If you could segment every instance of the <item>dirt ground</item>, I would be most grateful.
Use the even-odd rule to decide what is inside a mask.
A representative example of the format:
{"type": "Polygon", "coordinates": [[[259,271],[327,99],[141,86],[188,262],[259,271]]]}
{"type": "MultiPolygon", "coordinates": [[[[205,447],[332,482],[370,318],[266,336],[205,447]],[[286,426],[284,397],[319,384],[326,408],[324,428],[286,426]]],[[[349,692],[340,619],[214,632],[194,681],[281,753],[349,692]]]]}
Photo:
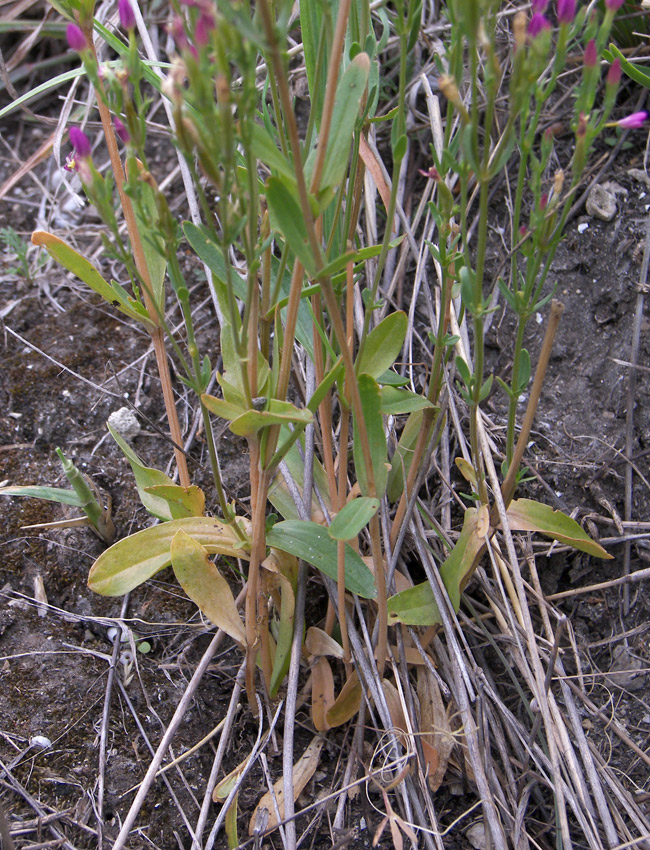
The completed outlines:
{"type": "MultiPolygon", "coordinates": [[[[150,746],[155,748],[212,633],[166,572],[131,594],[125,612],[122,600],[101,598],[86,589],[87,572],[103,546],[87,529],[25,530],[23,526],[60,520],[70,513],[63,507],[42,501],[3,498],[0,504],[0,795],[19,847],[50,846],[97,848],[98,742],[103,729],[107,738],[104,803],[107,847],[117,832],[147,767],[150,746]],[[107,720],[103,720],[106,683],[114,646],[109,628],[124,623],[132,640],[117,650],[119,674],[107,720]],[[145,654],[133,649],[145,638],[152,648],[145,654]],[[35,590],[42,581],[47,603],[35,590]]],[[[565,307],[528,458],[533,477],[525,492],[585,519],[615,555],[613,561],[596,562],[580,554],[557,553],[537,559],[544,592],[552,596],[620,577],[624,567],[624,544],[607,542],[621,536],[613,519],[624,516],[626,415],[630,356],[650,187],[634,169],[643,169],[643,133],[602,178],[617,183],[618,215],[605,224],[579,209],[559,251],[550,276],[565,307]]],[[[154,467],[171,452],[155,427],[162,425],[162,411],[146,336],[111,313],[52,265],[36,269],[33,283],[13,271],[15,261],[8,251],[0,255],[0,310],[5,329],[0,350],[0,481],[67,486],[53,448],[58,446],[112,498],[114,519],[120,536],[145,526],[150,519],[138,505],[128,465],[104,430],[107,416],[130,400],[147,418],[133,446],[154,467]]],[[[646,582],[631,584],[629,611],[624,613],[622,593],[618,587],[565,596],[560,603],[576,636],[591,700],[607,716],[615,716],[639,751],[648,755],[650,742],[650,595],[646,582]]],[[[195,822],[215,749],[210,742],[167,775],[179,803],[175,806],[165,785],[158,781],[140,814],[130,848],[190,848],[180,809],[195,822]]],[[[225,713],[240,658],[227,648],[213,659],[174,742],[174,756],[183,753],[210,732],[225,713]]],[[[648,456],[650,448],[650,322],[647,297],[642,320],[634,414],[634,491],[632,520],[649,521],[648,456]]],[[[42,164],[9,193],[0,206],[0,226],[12,226],[26,239],[36,224],[41,192],[36,178],[46,180],[50,165],[42,164]]],[[[650,801],[648,759],[594,727],[604,754],[643,807],[650,801]]],[[[246,445],[220,441],[226,486],[231,496],[246,499],[246,445]]],[[[362,794],[351,812],[346,847],[368,847],[380,817],[362,794]]],[[[492,369],[505,377],[510,360],[511,328],[508,317],[496,312],[488,341],[492,369]]],[[[245,704],[225,762],[232,768],[247,755],[258,727],[245,704]]],[[[329,740],[320,769],[302,802],[328,791],[345,731],[329,740]]],[[[42,131],[15,123],[2,132],[12,150],[19,132],[25,159],[43,140],[42,131]]],[[[632,530],[630,570],[650,567],[648,544],[642,526],[632,530]]],[[[191,449],[192,472],[213,501],[200,434],[191,449]]],[[[240,796],[240,811],[249,813],[259,796],[262,777],[255,773],[240,796]]],[[[441,823],[451,823],[456,809],[453,788],[444,786],[439,793],[441,823]]],[[[503,399],[496,393],[487,406],[497,441],[503,424],[503,399]]],[[[545,328],[533,321],[528,344],[534,364],[545,328]]],[[[216,327],[207,304],[200,323],[204,340],[216,339],[216,327]]],[[[7,154],[0,159],[0,183],[12,173],[17,164],[7,154]]],[[[279,752],[272,746],[268,754],[272,777],[281,773],[279,752]]],[[[207,288],[197,275],[193,297],[197,303],[207,299],[207,288]]],[[[332,847],[324,809],[321,838],[315,846],[332,847]]],[[[97,225],[86,215],[81,238],[90,241],[97,225]]],[[[467,846],[461,828],[448,839],[452,846],[467,846]]],[[[310,718],[303,712],[301,736],[309,740],[310,718]]],[[[495,212],[495,260],[498,256],[498,216],[495,212]]],[[[190,427],[194,412],[183,411],[190,427]]]]}

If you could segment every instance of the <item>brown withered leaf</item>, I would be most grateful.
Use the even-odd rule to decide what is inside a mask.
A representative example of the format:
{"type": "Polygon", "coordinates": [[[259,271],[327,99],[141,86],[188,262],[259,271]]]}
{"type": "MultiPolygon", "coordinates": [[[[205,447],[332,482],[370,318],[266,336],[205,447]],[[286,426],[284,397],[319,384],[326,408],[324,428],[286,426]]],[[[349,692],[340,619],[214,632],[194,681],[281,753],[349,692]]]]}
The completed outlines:
{"type": "Polygon", "coordinates": [[[327,713],[334,704],[335,700],[333,675],[329,663],[326,658],[322,657],[317,659],[311,670],[312,680],[312,718],[316,731],[324,732],[331,728],[327,720],[327,713]]]}
{"type": "MultiPolygon", "coordinates": [[[[298,798],[315,772],[320,760],[320,754],[325,740],[320,737],[314,737],[303,754],[294,766],[293,775],[293,790],[294,802],[298,798]]],[[[271,830],[278,826],[278,821],[271,793],[267,792],[260,800],[252,815],[249,826],[249,835],[253,835],[257,821],[258,813],[263,809],[268,810],[269,816],[266,829],[271,830]]],[[[280,818],[284,818],[284,779],[282,776],[274,785],[273,790],[277,802],[280,818]]]]}
{"type": "Polygon", "coordinates": [[[455,741],[437,680],[427,667],[417,667],[417,690],[420,706],[420,724],[421,740],[425,761],[425,771],[430,789],[433,793],[440,788],[446,772],[455,741]]]}

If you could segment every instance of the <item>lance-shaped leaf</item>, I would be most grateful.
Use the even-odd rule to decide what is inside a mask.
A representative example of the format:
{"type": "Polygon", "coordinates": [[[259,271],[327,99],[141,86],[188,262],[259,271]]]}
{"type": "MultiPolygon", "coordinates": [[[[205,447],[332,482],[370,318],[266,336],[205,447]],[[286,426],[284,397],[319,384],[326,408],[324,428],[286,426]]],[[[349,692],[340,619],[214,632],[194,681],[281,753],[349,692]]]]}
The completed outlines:
{"type": "Polygon", "coordinates": [[[50,255],[61,265],[79,278],[102,298],[130,318],[134,319],[148,327],[154,326],[144,306],[134,299],[130,297],[122,287],[115,283],[109,284],[95,267],[84,257],[55,235],[42,231],[37,231],[32,234],[32,244],[45,248],[50,255]]]}
{"type": "Polygon", "coordinates": [[[379,508],[380,500],[376,498],[360,497],[348,502],[335,517],[328,529],[329,535],[336,540],[350,540],[356,538],[359,533],[367,524],[379,508]]]}
{"type": "Polygon", "coordinates": [[[316,272],[316,264],[309,241],[304,216],[297,200],[284,180],[278,177],[270,177],[266,184],[266,195],[273,228],[282,234],[286,242],[310,277],[314,277],[316,272]]]}
{"type": "Polygon", "coordinates": [[[403,430],[396,450],[393,455],[387,485],[387,497],[392,502],[396,502],[401,496],[404,486],[404,482],[408,475],[417,439],[422,427],[423,414],[421,410],[415,410],[408,418],[403,430]]]}
{"type": "MultiPolygon", "coordinates": [[[[182,225],[183,232],[193,250],[208,267],[217,280],[224,286],[228,278],[232,283],[233,289],[237,297],[242,300],[246,299],[247,289],[245,280],[233,269],[228,273],[222,249],[218,244],[214,242],[210,233],[207,228],[197,226],[188,221],[184,221],[182,225]]],[[[225,315],[229,314],[224,310],[225,315]]]]}
{"type": "Polygon", "coordinates": [[[184,487],[174,484],[169,485],[161,484],[145,488],[146,492],[162,499],[169,504],[173,518],[192,517],[198,517],[203,516],[205,507],[205,493],[196,485],[191,485],[184,487]]]}
{"type": "Polygon", "coordinates": [[[378,378],[393,365],[402,348],[408,327],[408,317],[403,311],[397,311],[387,316],[371,331],[366,340],[359,361],[356,365],[356,371],[360,374],[364,373],[370,375],[374,378],[378,378]]]}
{"type": "MultiPolygon", "coordinates": [[[[311,564],[335,581],[337,580],[337,542],[329,536],[327,529],[313,522],[296,520],[287,520],[276,524],[267,534],[266,539],[268,545],[289,553],[311,564]]],[[[347,543],[345,549],[345,585],[348,590],[365,598],[376,598],[376,589],[373,575],[361,558],[347,543]]]]}
{"type": "Polygon", "coordinates": [[[16,486],[8,486],[0,488],[0,495],[29,497],[52,501],[77,507],[81,507],[82,501],[78,495],[72,490],[52,487],[34,485],[16,486]]]}
{"type": "MultiPolygon", "coordinates": [[[[219,554],[248,559],[250,555],[242,546],[238,536],[232,527],[216,519],[207,517],[193,517],[169,521],[146,529],[117,542],[103,553],[95,562],[90,571],[88,582],[90,589],[102,595],[111,596],[120,596],[132,590],[164,568],[171,564],[171,543],[178,530],[182,530],[204,547],[209,554],[219,554]]],[[[237,520],[240,525],[245,521],[237,520]]]]}
{"type": "Polygon", "coordinates": [[[384,415],[396,415],[409,413],[429,407],[433,407],[432,403],[425,397],[407,390],[401,389],[394,386],[383,386],[381,389],[381,410],[384,415]]]}
{"type": "Polygon", "coordinates": [[[354,430],[353,453],[358,481],[362,494],[366,496],[381,497],[385,493],[388,475],[387,460],[387,447],[381,410],[381,394],[379,386],[373,377],[363,373],[358,379],[359,391],[363,413],[363,421],[359,422],[355,416],[354,423],[354,430]],[[375,487],[375,492],[371,494],[369,485],[370,477],[369,472],[366,467],[362,443],[364,435],[368,442],[372,463],[372,471],[375,487]]]}
{"type": "MultiPolygon", "coordinates": [[[[476,559],[485,544],[485,538],[489,528],[489,510],[484,504],[478,509],[469,507],[465,513],[463,528],[456,544],[440,569],[440,574],[454,609],[458,610],[460,603],[460,595],[475,566],[476,559]]],[[[433,625],[441,623],[440,613],[429,582],[424,582],[390,597],[387,603],[389,624],[402,623],[409,625],[433,625]]]]}
{"type": "Polygon", "coordinates": [[[172,538],[170,550],[172,565],[176,577],[186,593],[215,626],[221,629],[243,646],[246,642],[246,633],[231,590],[226,580],[221,574],[214,563],[210,560],[206,548],[180,528],[172,538]]]}
{"type": "Polygon", "coordinates": [[[269,405],[269,410],[260,411],[249,409],[231,422],[230,429],[233,433],[239,436],[249,436],[261,429],[273,425],[285,425],[289,423],[308,425],[312,420],[312,413],[306,409],[299,409],[289,402],[285,402],[277,400],[272,400],[269,405]]]}
{"type": "MultiPolygon", "coordinates": [[[[320,761],[320,754],[325,741],[324,737],[314,737],[303,754],[293,767],[293,790],[294,802],[298,798],[315,772],[320,761]]],[[[272,797],[270,790],[261,798],[252,815],[249,827],[249,834],[253,836],[259,811],[264,808],[268,810],[269,814],[267,829],[274,829],[278,824],[278,820],[273,799],[277,802],[277,806],[281,819],[284,815],[285,806],[284,793],[284,778],[280,777],[274,784],[272,797]]]]}
{"type": "Polygon", "coordinates": [[[335,187],[342,182],[347,171],[350,149],[355,128],[359,120],[360,103],[366,88],[371,60],[366,53],[359,53],[354,58],[339,81],[336,92],[332,120],[320,185],[320,192],[335,187]]]}
{"type": "Polygon", "coordinates": [[[262,566],[273,573],[280,589],[279,623],[277,629],[277,638],[272,672],[269,689],[271,696],[275,697],[285,677],[290,665],[290,655],[294,629],[295,609],[295,597],[298,567],[296,558],[288,553],[272,548],[269,556],[262,562],[262,566]]]}
{"type": "Polygon", "coordinates": [[[553,509],[549,506],[529,499],[519,499],[512,501],[507,511],[508,522],[511,530],[537,532],[598,558],[609,559],[613,557],[587,534],[576,521],[559,511],[553,509]]]}

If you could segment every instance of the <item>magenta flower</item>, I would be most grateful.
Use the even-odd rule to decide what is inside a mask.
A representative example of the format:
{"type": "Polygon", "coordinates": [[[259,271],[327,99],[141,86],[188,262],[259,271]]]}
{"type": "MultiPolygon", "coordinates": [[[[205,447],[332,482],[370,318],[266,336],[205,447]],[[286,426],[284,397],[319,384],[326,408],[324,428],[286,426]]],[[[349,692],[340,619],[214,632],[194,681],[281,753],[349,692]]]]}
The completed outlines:
{"type": "Polygon", "coordinates": [[[542,13],[536,12],[532,17],[528,25],[528,34],[531,38],[535,38],[541,33],[549,29],[551,25],[547,18],[542,13]]]}
{"type": "Polygon", "coordinates": [[[583,59],[584,63],[587,68],[591,68],[595,67],[598,61],[597,47],[594,39],[591,39],[586,46],[583,59]]]}
{"type": "Polygon", "coordinates": [[[572,22],[575,16],[576,10],[576,0],[557,0],[557,18],[559,24],[567,24],[572,22]]]}
{"type": "Polygon", "coordinates": [[[545,12],[548,6],[549,0],[532,0],[531,4],[532,12],[535,14],[539,13],[541,14],[545,12]]]}
{"type": "Polygon", "coordinates": [[[66,30],[66,36],[69,47],[76,52],[80,52],[86,49],[88,47],[85,36],[79,26],[73,23],[69,23],[66,30]]]}
{"type": "Polygon", "coordinates": [[[130,140],[130,135],[126,127],[119,117],[115,116],[113,120],[115,132],[118,137],[123,144],[127,144],[130,140]]]}
{"type": "Polygon", "coordinates": [[[77,157],[84,159],[91,157],[91,145],[89,140],[85,133],[80,129],[76,127],[70,127],[69,136],[77,157]]]}
{"type": "Polygon", "coordinates": [[[622,6],[625,0],[605,0],[605,5],[607,9],[615,12],[622,6]]]}
{"type": "Polygon", "coordinates": [[[135,16],[131,5],[130,0],[118,0],[118,10],[121,27],[126,30],[133,30],[136,25],[135,16]]]}
{"type": "Polygon", "coordinates": [[[650,115],[647,111],[639,111],[629,115],[617,122],[613,125],[626,129],[636,129],[641,128],[650,115]]]}

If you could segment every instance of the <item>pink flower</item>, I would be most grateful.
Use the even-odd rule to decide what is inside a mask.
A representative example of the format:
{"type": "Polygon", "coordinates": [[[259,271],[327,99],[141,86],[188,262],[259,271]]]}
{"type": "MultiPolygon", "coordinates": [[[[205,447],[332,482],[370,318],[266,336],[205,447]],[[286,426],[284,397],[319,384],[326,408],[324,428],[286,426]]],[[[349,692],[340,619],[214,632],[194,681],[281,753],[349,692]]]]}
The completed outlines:
{"type": "Polygon", "coordinates": [[[615,12],[622,6],[625,0],[605,0],[605,5],[607,9],[615,12]]]}
{"type": "Polygon", "coordinates": [[[532,0],[531,5],[532,10],[534,14],[539,13],[544,13],[548,6],[549,0],[532,0]]]}
{"type": "Polygon", "coordinates": [[[69,136],[77,157],[81,159],[89,158],[91,154],[91,146],[87,136],[82,130],[76,127],[70,127],[69,136]]]}
{"type": "Polygon", "coordinates": [[[118,5],[118,10],[121,27],[126,30],[133,30],[136,25],[135,16],[131,5],[130,0],[119,0],[118,5]]]}
{"type": "Polygon", "coordinates": [[[609,86],[617,86],[621,79],[622,72],[620,59],[616,58],[611,65],[608,72],[606,83],[609,86]]]}
{"type": "Polygon", "coordinates": [[[537,12],[532,17],[528,25],[528,35],[532,38],[534,38],[544,31],[550,29],[550,23],[546,17],[541,13],[537,12]]]}
{"type": "Polygon", "coordinates": [[[80,52],[86,49],[88,45],[87,44],[86,39],[80,27],[73,23],[69,23],[66,30],[66,36],[69,47],[76,52],[80,52]]]}
{"type": "Polygon", "coordinates": [[[572,22],[575,16],[576,10],[576,0],[557,0],[557,18],[559,24],[567,24],[572,22]]]}
{"type": "Polygon", "coordinates": [[[639,111],[629,115],[617,122],[613,125],[626,129],[636,129],[641,128],[650,115],[647,111],[639,111]]]}
{"type": "Polygon", "coordinates": [[[594,39],[591,39],[586,46],[583,59],[584,63],[587,68],[591,68],[595,67],[598,61],[597,47],[594,39]]]}
{"type": "Polygon", "coordinates": [[[115,116],[113,120],[115,132],[118,137],[123,144],[127,144],[130,140],[130,136],[128,131],[124,124],[119,117],[115,116]]]}

